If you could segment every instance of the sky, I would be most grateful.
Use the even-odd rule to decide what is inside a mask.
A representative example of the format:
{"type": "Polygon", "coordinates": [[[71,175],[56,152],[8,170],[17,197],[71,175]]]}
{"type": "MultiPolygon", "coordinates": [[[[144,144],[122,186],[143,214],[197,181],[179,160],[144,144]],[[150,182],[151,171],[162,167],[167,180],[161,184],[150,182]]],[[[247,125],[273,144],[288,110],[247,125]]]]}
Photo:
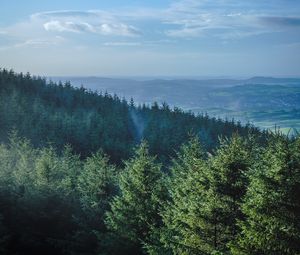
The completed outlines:
{"type": "Polygon", "coordinates": [[[0,68],[12,68],[18,72],[29,72],[36,75],[57,76],[212,76],[248,77],[253,76],[300,76],[300,0],[250,0],[158,0],[144,1],[130,0],[54,0],[48,1],[28,0],[24,1],[14,0],[0,0],[0,68]]]}

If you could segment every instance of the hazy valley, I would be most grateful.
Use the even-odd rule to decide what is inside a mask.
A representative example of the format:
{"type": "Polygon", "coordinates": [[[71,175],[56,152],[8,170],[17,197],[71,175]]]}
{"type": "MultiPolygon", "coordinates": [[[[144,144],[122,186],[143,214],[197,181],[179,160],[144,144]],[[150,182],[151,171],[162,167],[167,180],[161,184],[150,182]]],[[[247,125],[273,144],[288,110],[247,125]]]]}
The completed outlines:
{"type": "Polygon", "coordinates": [[[76,86],[83,86],[88,89],[111,93],[127,99],[133,98],[137,103],[144,104],[150,104],[155,101],[159,103],[165,102],[172,106],[176,106],[188,111],[190,110],[196,113],[206,113],[211,116],[238,120],[245,124],[249,122],[262,128],[266,128],[274,130],[275,126],[285,133],[293,129],[299,130],[300,126],[300,79],[294,78],[283,78],[255,77],[248,79],[208,79],[204,80],[196,79],[125,79],[92,77],[50,77],[54,81],[69,81],[76,86]]]}

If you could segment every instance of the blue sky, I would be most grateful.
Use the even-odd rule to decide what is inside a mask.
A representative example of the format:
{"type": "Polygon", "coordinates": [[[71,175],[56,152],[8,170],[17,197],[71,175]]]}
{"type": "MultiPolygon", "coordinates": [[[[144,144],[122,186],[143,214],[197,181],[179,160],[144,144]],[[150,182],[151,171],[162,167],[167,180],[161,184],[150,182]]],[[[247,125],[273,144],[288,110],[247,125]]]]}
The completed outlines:
{"type": "Polygon", "coordinates": [[[248,76],[261,75],[284,76],[300,76],[300,0],[274,0],[270,1],[254,0],[250,1],[234,0],[154,0],[150,1],[120,0],[99,1],[93,0],[77,1],[65,0],[40,1],[34,0],[21,1],[15,0],[1,0],[0,17],[0,66],[26,72],[43,75],[88,75],[111,76],[248,76]]]}

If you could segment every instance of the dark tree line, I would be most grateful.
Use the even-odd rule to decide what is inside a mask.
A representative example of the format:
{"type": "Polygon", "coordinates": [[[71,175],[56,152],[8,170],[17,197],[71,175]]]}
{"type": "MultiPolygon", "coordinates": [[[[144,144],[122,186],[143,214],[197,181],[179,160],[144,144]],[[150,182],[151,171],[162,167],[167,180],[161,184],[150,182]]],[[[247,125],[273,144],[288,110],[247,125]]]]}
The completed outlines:
{"type": "Polygon", "coordinates": [[[212,150],[218,143],[218,136],[230,137],[235,131],[244,137],[250,133],[263,136],[258,129],[250,125],[242,126],[237,122],[211,118],[205,115],[201,116],[195,116],[191,113],[187,113],[177,108],[171,110],[167,104],[160,106],[156,103],[150,106],[142,105],[135,107],[133,100],[129,103],[124,99],[104,93],[104,94],[82,88],[73,88],[69,82],[56,84],[41,77],[33,77],[28,74],[17,74],[10,70],[0,69],[0,141],[7,142],[8,133],[12,130],[16,130],[20,136],[28,138],[34,146],[41,147],[50,144],[59,149],[63,148],[65,144],[70,144],[76,153],[80,154],[84,158],[101,149],[110,156],[111,162],[118,164],[132,155],[132,147],[143,138],[148,141],[151,153],[158,156],[161,161],[167,162],[188,138],[190,134],[198,135],[207,150],[212,150]]]}

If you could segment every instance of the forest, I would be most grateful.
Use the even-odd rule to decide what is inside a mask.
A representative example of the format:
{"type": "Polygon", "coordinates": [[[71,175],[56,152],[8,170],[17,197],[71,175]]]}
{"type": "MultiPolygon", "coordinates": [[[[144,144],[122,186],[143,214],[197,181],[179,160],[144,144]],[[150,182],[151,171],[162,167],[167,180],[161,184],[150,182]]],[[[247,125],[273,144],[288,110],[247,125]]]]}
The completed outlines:
{"type": "Polygon", "coordinates": [[[74,87],[69,83],[54,83],[43,78],[1,69],[0,76],[0,254],[46,254],[93,255],[146,254],[153,255],[192,254],[218,255],[237,254],[295,255],[300,254],[300,137],[261,130],[249,124],[244,125],[233,120],[223,120],[186,112],[176,107],[171,109],[167,104],[136,105],[134,100],[127,101],[104,91],[95,91],[74,87]]]}

